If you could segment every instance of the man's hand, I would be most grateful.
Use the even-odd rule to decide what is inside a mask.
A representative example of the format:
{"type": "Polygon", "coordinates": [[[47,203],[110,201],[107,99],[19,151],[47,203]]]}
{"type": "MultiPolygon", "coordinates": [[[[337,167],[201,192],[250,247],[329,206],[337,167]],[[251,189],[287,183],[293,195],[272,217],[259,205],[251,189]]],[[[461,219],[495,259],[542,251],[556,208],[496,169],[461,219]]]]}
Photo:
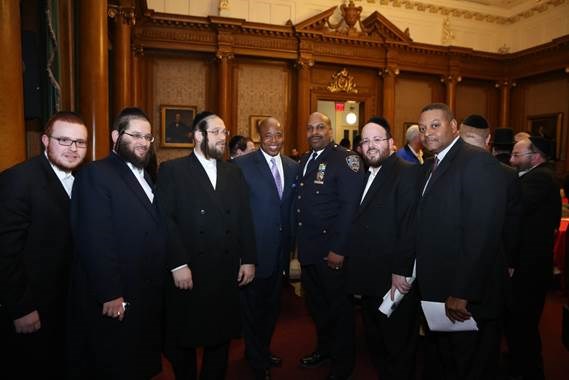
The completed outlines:
{"type": "Polygon", "coordinates": [[[108,301],[103,304],[103,309],[102,314],[109,317],[119,319],[121,322],[124,318],[125,310],[124,305],[125,303],[123,297],[118,297],[118,298],[108,301]]]}
{"type": "Polygon", "coordinates": [[[35,310],[13,321],[16,333],[21,333],[25,334],[32,333],[38,331],[41,327],[41,323],[39,314],[37,310],[35,310]]]}
{"type": "Polygon", "coordinates": [[[467,305],[468,301],[463,299],[452,297],[448,297],[445,303],[445,309],[447,317],[454,323],[458,321],[462,322],[470,318],[471,316],[467,309],[467,305]]]}
{"type": "Polygon", "coordinates": [[[397,290],[402,294],[406,294],[411,289],[412,285],[408,283],[406,277],[401,275],[396,274],[392,274],[392,285],[390,293],[391,300],[393,301],[394,300],[395,290],[397,290]]]}
{"type": "Polygon", "coordinates": [[[238,275],[238,284],[239,286],[243,286],[248,284],[253,281],[253,280],[255,276],[255,265],[251,264],[242,264],[240,267],[238,275]]]}
{"type": "Polygon", "coordinates": [[[332,269],[334,270],[338,270],[342,269],[344,260],[344,256],[336,254],[335,252],[331,251],[330,251],[328,255],[324,260],[327,261],[327,265],[332,269]]]}
{"type": "Polygon", "coordinates": [[[174,282],[176,287],[183,290],[191,290],[193,287],[193,282],[192,275],[191,271],[188,266],[184,266],[173,271],[172,274],[174,282]]]}

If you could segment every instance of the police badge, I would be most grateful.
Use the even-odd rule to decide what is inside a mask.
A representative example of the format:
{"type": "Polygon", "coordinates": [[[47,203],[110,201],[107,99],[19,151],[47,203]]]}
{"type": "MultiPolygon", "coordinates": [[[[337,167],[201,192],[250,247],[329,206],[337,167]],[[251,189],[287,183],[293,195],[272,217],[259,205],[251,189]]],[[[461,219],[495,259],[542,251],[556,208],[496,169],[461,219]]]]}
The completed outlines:
{"type": "Polygon", "coordinates": [[[316,174],[316,178],[314,182],[316,184],[323,184],[324,182],[325,171],[327,166],[327,163],[325,162],[319,164],[317,173],[316,174]]]}
{"type": "Polygon", "coordinates": [[[346,162],[349,168],[355,172],[358,172],[360,169],[360,160],[358,156],[354,154],[346,157],[346,162]]]}

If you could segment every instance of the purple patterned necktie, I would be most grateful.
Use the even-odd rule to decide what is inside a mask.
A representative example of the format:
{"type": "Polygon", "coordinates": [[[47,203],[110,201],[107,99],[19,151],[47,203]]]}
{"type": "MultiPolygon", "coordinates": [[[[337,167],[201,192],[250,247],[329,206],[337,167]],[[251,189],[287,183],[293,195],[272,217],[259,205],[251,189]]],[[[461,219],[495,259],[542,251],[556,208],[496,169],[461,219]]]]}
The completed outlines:
{"type": "Polygon", "coordinates": [[[283,190],[282,185],[281,178],[276,162],[275,158],[271,158],[271,170],[276,186],[278,193],[280,199],[282,199],[283,190]]]}

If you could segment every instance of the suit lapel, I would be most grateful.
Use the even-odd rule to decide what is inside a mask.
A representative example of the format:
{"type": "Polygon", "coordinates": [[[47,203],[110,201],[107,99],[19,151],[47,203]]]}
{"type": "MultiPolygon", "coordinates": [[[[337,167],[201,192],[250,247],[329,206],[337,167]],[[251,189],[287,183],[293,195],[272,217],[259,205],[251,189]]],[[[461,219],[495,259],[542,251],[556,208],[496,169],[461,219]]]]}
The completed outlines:
{"type": "Polygon", "coordinates": [[[397,159],[393,153],[383,164],[373,181],[358,209],[358,215],[366,209],[371,201],[380,191],[384,184],[393,181],[393,170],[391,169],[397,159]]]}
{"type": "MultiPolygon", "coordinates": [[[[423,197],[427,195],[427,194],[434,185],[445,173],[451,166],[453,161],[457,154],[462,148],[463,144],[462,139],[459,138],[454,145],[448,152],[443,159],[439,164],[437,168],[433,173],[430,179],[424,192],[423,197]]],[[[431,165],[432,168],[432,162],[431,165]]],[[[427,176],[428,179],[428,173],[427,176]]]]}
{"type": "Polygon", "coordinates": [[[131,170],[127,165],[125,161],[120,158],[117,154],[113,153],[111,155],[111,161],[117,170],[120,174],[120,176],[130,190],[134,193],[136,197],[150,214],[153,218],[158,219],[155,208],[149,199],[141,185],[136,178],[134,174],[131,170]]]}
{"type": "Polygon", "coordinates": [[[45,154],[41,154],[40,162],[42,170],[45,176],[46,182],[46,187],[49,193],[53,195],[55,201],[63,212],[66,215],[69,211],[69,196],[66,191],[63,185],[57,176],[48,160],[45,156],[45,154]]]}
{"type": "Polygon", "coordinates": [[[295,180],[295,172],[296,172],[295,168],[296,164],[292,164],[288,162],[288,160],[283,159],[282,154],[281,157],[283,164],[284,179],[283,200],[287,197],[292,190],[293,184],[295,180]]]}
{"type": "Polygon", "coordinates": [[[226,168],[222,164],[220,160],[217,161],[216,166],[216,189],[214,189],[208,176],[204,168],[193,152],[188,158],[188,182],[192,184],[197,183],[202,189],[202,193],[207,195],[214,204],[223,212],[224,208],[221,196],[223,194],[225,186],[230,184],[225,184],[226,178],[224,174],[226,168]]]}

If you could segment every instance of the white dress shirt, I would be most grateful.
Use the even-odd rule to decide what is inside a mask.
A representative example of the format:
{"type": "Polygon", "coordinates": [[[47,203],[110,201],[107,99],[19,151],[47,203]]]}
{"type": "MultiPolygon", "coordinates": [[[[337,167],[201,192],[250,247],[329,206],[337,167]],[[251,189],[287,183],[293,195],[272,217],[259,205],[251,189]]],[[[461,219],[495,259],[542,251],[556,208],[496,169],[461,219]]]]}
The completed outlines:
{"type": "Polygon", "coordinates": [[[196,157],[204,169],[211,183],[214,190],[216,189],[217,175],[217,163],[216,159],[211,158],[207,160],[204,155],[198,151],[194,150],[196,157]]]}
{"type": "Polygon", "coordinates": [[[362,203],[366,195],[374,180],[381,168],[381,166],[375,168],[370,166],[369,170],[370,174],[367,181],[365,188],[360,201],[360,205],[362,203]]]}
{"type": "Polygon", "coordinates": [[[135,167],[132,163],[128,162],[127,161],[127,165],[129,168],[133,173],[146,194],[149,199],[151,203],[153,203],[154,195],[151,187],[148,183],[144,177],[144,169],[139,168],[135,167]]]}
{"type": "Polygon", "coordinates": [[[260,149],[260,150],[265,158],[270,169],[272,168],[272,165],[271,160],[274,159],[280,176],[281,184],[281,188],[284,189],[284,172],[281,155],[279,154],[275,156],[272,156],[263,151],[263,149],[260,149]]]}
{"type": "MultiPolygon", "coordinates": [[[[438,166],[440,166],[442,161],[447,154],[454,145],[455,145],[459,138],[459,136],[457,136],[448,146],[439,153],[434,155],[437,160],[438,158],[438,166]]],[[[423,189],[422,194],[423,195],[430,181],[432,174],[432,170],[423,189]]]]}
{"type": "Polygon", "coordinates": [[[44,153],[56,175],[60,181],[68,195],[70,199],[71,198],[72,188],[74,180],[74,177],[71,172],[67,172],[62,170],[53,164],[49,159],[47,155],[47,152],[44,151],[44,153]]]}
{"type": "MultiPolygon", "coordinates": [[[[306,163],[303,169],[303,176],[306,175],[306,172],[308,164],[312,159],[312,157],[314,153],[314,151],[311,151],[310,153],[310,157],[306,163]]],[[[324,150],[325,148],[318,151],[316,151],[316,157],[314,157],[314,160],[317,160],[320,155],[324,150]]]]}

